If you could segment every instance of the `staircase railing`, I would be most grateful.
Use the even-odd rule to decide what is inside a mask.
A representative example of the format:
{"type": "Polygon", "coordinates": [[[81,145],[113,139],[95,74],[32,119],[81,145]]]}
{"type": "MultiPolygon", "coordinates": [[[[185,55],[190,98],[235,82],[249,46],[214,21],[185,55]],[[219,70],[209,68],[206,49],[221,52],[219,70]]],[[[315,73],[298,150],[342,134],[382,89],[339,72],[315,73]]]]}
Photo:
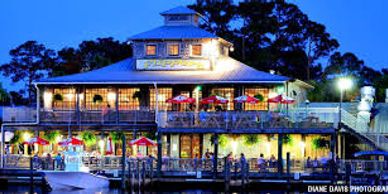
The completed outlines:
{"type": "Polygon", "coordinates": [[[365,137],[375,144],[378,148],[385,150],[388,150],[388,138],[386,138],[383,134],[379,133],[371,133],[370,130],[369,122],[367,118],[363,118],[362,116],[357,118],[357,117],[347,111],[343,109],[341,111],[341,122],[351,128],[356,132],[365,137]]]}

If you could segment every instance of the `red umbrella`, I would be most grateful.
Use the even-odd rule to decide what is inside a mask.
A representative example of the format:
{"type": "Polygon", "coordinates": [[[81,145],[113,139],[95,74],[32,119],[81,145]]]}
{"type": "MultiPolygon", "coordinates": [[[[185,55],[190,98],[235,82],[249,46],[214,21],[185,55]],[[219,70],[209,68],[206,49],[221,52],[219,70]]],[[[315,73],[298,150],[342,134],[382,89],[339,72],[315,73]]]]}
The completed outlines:
{"type": "Polygon", "coordinates": [[[176,104],[183,103],[195,103],[195,99],[188,97],[187,97],[183,95],[179,95],[177,96],[166,100],[167,103],[172,103],[176,104]]]}
{"type": "Polygon", "coordinates": [[[268,99],[269,104],[270,103],[276,103],[287,104],[291,104],[295,102],[296,101],[292,98],[284,95],[278,95],[276,96],[268,99]]]}
{"type": "Polygon", "coordinates": [[[213,104],[211,103],[218,104],[225,104],[229,102],[230,101],[224,98],[219,96],[214,95],[206,98],[203,98],[201,101],[202,104],[213,104]]]}
{"type": "Polygon", "coordinates": [[[252,104],[258,103],[260,100],[254,97],[248,96],[247,95],[243,95],[243,96],[236,97],[234,100],[234,102],[238,103],[242,103],[246,102],[252,104]]]}
{"type": "Polygon", "coordinates": [[[30,140],[23,142],[23,144],[34,145],[32,144],[44,145],[48,145],[50,144],[49,141],[46,140],[42,138],[38,137],[33,137],[35,138],[31,138],[30,140]]]}
{"type": "Polygon", "coordinates": [[[133,140],[128,144],[132,145],[145,146],[156,146],[157,144],[156,142],[152,140],[145,137],[141,137],[138,139],[133,140]]]}
{"type": "Polygon", "coordinates": [[[76,138],[68,138],[58,143],[59,146],[63,146],[76,145],[83,145],[83,141],[76,138]]]}

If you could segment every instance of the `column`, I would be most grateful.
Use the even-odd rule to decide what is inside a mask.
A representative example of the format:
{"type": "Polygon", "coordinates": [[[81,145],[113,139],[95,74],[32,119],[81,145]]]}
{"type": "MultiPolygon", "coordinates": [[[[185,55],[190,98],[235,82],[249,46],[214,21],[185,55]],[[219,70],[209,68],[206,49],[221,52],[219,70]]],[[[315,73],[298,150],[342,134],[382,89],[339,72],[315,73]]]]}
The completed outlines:
{"type": "Polygon", "coordinates": [[[5,156],[4,158],[5,152],[4,154],[5,150],[5,132],[3,124],[1,127],[1,148],[0,146],[1,150],[1,159],[0,168],[4,168],[4,164],[5,156]]]}
{"type": "Polygon", "coordinates": [[[115,98],[116,96],[115,100],[115,104],[116,116],[116,123],[118,124],[120,122],[119,119],[120,114],[119,113],[119,89],[117,88],[115,88],[115,94],[116,92],[115,98]]]}
{"type": "Polygon", "coordinates": [[[213,141],[214,149],[214,154],[213,158],[214,156],[213,163],[213,178],[216,178],[217,172],[218,156],[218,133],[217,135],[215,132],[213,141]]]}
{"type": "Polygon", "coordinates": [[[80,116],[80,98],[81,90],[78,86],[76,89],[76,113],[75,112],[76,116],[76,123],[79,125],[81,121],[80,116]]]}
{"type": "Polygon", "coordinates": [[[336,132],[332,134],[331,135],[330,149],[331,155],[331,160],[328,161],[330,161],[329,165],[330,169],[330,175],[332,179],[332,183],[334,181],[334,177],[335,173],[337,170],[335,167],[335,163],[334,161],[336,157],[335,148],[337,144],[337,135],[338,133],[336,132]]]}
{"type": "Polygon", "coordinates": [[[278,134],[278,171],[279,175],[282,175],[283,173],[283,160],[282,156],[283,150],[282,146],[283,144],[283,134],[278,134]]]}
{"type": "Polygon", "coordinates": [[[161,176],[162,160],[162,133],[158,128],[157,137],[157,152],[158,150],[157,159],[157,176],[159,177],[161,176]]]}

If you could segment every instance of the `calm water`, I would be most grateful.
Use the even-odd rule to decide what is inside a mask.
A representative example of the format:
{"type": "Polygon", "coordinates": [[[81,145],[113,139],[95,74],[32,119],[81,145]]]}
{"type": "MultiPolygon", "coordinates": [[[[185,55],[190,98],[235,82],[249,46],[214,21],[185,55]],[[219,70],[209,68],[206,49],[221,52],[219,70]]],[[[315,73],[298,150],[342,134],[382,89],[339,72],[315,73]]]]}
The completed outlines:
{"type": "MultiPolygon", "coordinates": [[[[217,191],[198,189],[199,190],[193,189],[189,189],[191,190],[171,191],[162,191],[164,192],[156,191],[130,191],[124,193],[141,193],[158,194],[170,193],[175,194],[206,194],[225,193],[222,191],[217,191]]],[[[119,194],[123,193],[120,189],[116,189],[113,188],[109,189],[87,190],[60,191],[53,191],[48,194],[61,194],[65,193],[74,194],[119,194]]],[[[0,188],[0,194],[26,194],[30,193],[30,187],[27,185],[18,186],[14,185],[10,185],[5,188],[0,188]]],[[[299,194],[300,192],[279,191],[271,190],[267,190],[259,191],[259,190],[255,192],[246,192],[249,193],[260,193],[265,194],[269,193],[280,194],[284,194],[288,193],[291,194],[299,194]]],[[[32,193],[34,193],[38,194],[43,193],[40,187],[34,187],[34,189],[32,193]]]]}

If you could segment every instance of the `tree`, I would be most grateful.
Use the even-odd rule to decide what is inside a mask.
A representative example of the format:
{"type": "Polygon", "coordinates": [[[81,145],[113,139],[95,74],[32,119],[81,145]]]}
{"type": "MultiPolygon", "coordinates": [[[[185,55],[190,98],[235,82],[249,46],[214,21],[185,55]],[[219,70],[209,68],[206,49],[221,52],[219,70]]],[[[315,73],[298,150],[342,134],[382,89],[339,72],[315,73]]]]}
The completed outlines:
{"type": "Polygon", "coordinates": [[[9,63],[4,64],[0,66],[0,70],[4,76],[9,77],[15,82],[24,81],[26,85],[26,89],[28,93],[29,101],[30,103],[34,101],[35,97],[35,90],[32,84],[35,81],[42,78],[46,75],[51,75],[51,68],[55,63],[55,53],[52,49],[48,49],[42,44],[40,44],[35,41],[28,41],[10,51],[11,59],[9,63]]]}
{"type": "Polygon", "coordinates": [[[4,105],[9,104],[10,99],[9,96],[8,92],[3,88],[1,82],[0,85],[0,105],[4,105]]]}
{"type": "Polygon", "coordinates": [[[97,38],[97,40],[84,41],[76,48],[64,48],[58,52],[58,63],[53,70],[53,74],[57,76],[61,75],[65,75],[88,71],[100,68],[111,64],[132,56],[132,50],[131,46],[124,42],[120,42],[113,39],[114,38],[108,37],[110,38],[97,38]]]}

